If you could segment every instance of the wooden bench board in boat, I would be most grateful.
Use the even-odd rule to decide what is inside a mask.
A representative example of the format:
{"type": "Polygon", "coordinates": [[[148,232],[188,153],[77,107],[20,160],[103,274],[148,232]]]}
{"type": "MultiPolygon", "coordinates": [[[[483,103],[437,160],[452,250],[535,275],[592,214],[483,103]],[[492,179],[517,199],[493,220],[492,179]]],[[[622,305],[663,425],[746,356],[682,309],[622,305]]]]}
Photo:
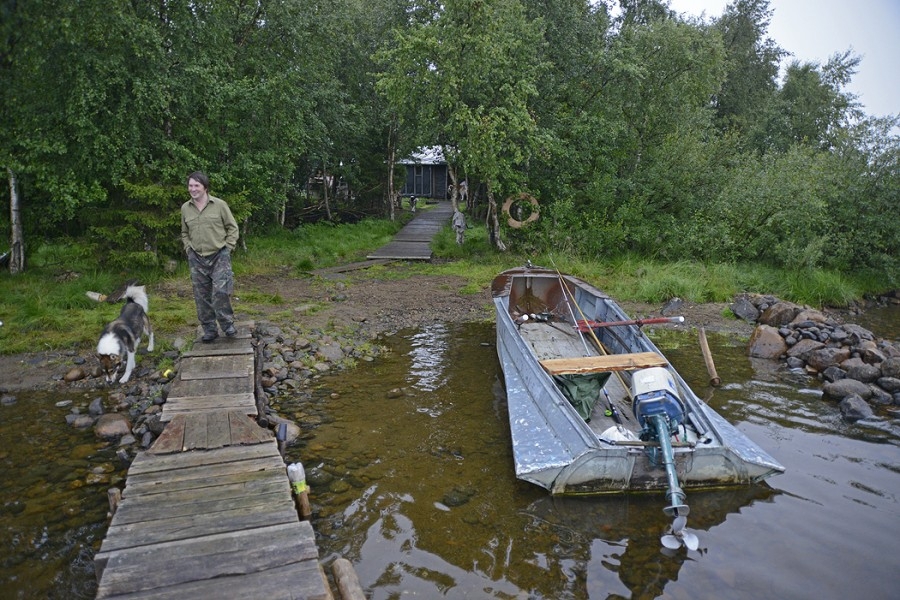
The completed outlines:
{"type": "Polygon", "coordinates": [[[667,366],[667,361],[661,356],[654,352],[631,353],[597,356],[557,358],[540,360],[540,363],[545,370],[552,375],[597,373],[613,371],[634,370],[657,366],[667,366]]]}

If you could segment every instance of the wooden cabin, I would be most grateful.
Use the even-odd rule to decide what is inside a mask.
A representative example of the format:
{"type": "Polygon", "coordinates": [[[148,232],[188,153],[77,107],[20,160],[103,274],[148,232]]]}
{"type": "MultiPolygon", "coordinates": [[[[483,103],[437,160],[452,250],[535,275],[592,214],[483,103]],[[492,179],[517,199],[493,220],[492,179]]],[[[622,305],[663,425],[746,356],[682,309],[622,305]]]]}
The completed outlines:
{"type": "Polygon", "coordinates": [[[420,147],[407,158],[399,161],[398,164],[403,165],[406,171],[404,184],[400,192],[400,196],[415,196],[420,199],[437,201],[446,199],[449,184],[447,164],[440,147],[420,147]]]}

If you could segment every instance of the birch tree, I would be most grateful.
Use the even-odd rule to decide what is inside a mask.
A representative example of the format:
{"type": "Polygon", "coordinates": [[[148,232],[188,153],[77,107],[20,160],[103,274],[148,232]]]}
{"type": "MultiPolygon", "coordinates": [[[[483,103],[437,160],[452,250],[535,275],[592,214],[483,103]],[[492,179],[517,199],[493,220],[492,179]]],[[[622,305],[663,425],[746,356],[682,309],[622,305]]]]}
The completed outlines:
{"type": "Polygon", "coordinates": [[[400,117],[402,126],[415,131],[413,138],[427,144],[455,148],[460,168],[485,185],[488,202],[487,223],[492,243],[501,251],[507,248],[501,236],[496,196],[516,189],[524,179],[523,170],[534,144],[536,127],[528,106],[536,93],[536,81],[543,67],[536,56],[541,40],[540,22],[528,19],[520,0],[451,0],[440,4],[425,3],[412,12],[408,28],[395,30],[393,41],[379,54],[382,70],[377,79],[377,87],[400,117]]]}

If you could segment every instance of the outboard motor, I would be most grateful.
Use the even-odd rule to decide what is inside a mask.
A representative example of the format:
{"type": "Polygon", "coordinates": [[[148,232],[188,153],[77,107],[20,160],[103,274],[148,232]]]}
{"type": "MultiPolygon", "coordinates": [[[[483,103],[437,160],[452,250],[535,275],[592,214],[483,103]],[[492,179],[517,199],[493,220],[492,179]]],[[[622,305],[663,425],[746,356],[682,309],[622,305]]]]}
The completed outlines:
{"type": "Polygon", "coordinates": [[[658,437],[652,418],[657,415],[662,416],[667,428],[667,437],[675,434],[680,424],[684,423],[685,417],[685,406],[680,398],[673,378],[667,369],[659,366],[640,370],[634,373],[632,385],[633,391],[633,411],[643,429],[641,439],[648,441],[656,441],[658,437]]]}
{"type": "MultiPolygon", "coordinates": [[[[680,425],[685,422],[685,406],[679,395],[674,379],[669,371],[662,367],[654,367],[636,371],[633,376],[632,386],[633,396],[633,411],[642,429],[640,437],[643,441],[658,442],[668,481],[667,499],[670,505],[663,509],[667,515],[675,519],[668,533],[662,537],[662,544],[668,548],[676,549],[684,545],[690,549],[697,549],[699,542],[696,535],[685,530],[689,508],[686,504],[686,496],[679,484],[675,467],[671,438],[677,432],[680,425]]],[[[649,448],[651,459],[658,463],[656,447],[649,448]]]]}

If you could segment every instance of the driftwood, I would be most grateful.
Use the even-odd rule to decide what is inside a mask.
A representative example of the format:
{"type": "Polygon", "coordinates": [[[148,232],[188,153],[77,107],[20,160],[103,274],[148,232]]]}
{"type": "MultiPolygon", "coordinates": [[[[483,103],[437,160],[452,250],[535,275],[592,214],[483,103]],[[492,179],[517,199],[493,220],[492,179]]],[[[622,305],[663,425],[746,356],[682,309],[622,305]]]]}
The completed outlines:
{"type": "Polygon", "coordinates": [[[346,558],[337,558],[332,565],[332,571],[342,599],[345,600],[364,600],[366,598],[352,564],[346,558]]]}

